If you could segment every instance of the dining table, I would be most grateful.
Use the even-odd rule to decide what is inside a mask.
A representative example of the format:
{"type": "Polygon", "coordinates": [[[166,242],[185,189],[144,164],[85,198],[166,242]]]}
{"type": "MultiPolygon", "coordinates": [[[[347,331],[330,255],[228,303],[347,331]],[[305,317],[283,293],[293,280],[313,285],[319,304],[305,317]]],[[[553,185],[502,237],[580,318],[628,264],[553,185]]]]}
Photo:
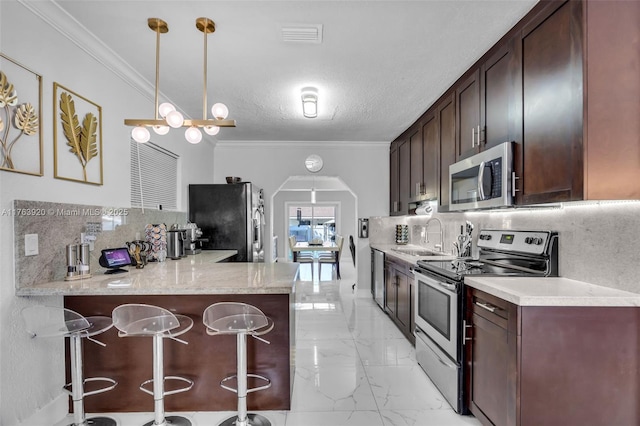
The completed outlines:
{"type": "Polygon", "coordinates": [[[339,250],[338,245],[334,242],[330,241],[326,241],[321,244],[311,244],[308,242],[297,242],[292,249],[293,257],[293,261],[296,262],[297,260],[297,254],[300,252],[329,252],[333,255],[336,255],[339,250]]]}

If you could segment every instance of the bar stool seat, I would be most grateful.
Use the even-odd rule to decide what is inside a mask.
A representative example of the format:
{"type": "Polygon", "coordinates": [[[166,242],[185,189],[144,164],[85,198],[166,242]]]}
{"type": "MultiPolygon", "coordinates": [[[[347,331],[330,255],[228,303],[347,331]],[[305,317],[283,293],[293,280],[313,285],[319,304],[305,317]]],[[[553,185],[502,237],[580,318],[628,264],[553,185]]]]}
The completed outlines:
{"type": "Polygon", "coordinates": [[[162,426],[169,425],[188,426],[192,424],[190,420],[181,416],[165,416],[164,405],[164,397],[169,395],[189,391],[195,383],[190,379],[178,376],[164,376],[163,339],[168,338],[183,344],[189,343],[177,338],[188,331],[193,327],[193,320],[187,316],[173,313],[163,308],[157,306],[141,304],[124,304],[115,308],[112,313],[113,323],[119,331],[118,336],[123,337],[153,337],[153,378],[145,381],[138,388],[154,397],[154,420],[145,424],[144,426],[162,426]],[[177,381],[186,383],[184,387],[169,391],[164,390],[165,381],[177,381]],[[151,384],[152,390],[146,387],[151,384]]]}
{"type": "Polygon", "coordinates": [[[74,421],[69,426],[82,426],[86,425],[103,426],[114,426],[118,423],[113,419],[108,417],[95,417],[87,419],[84,410],[84,397],[94,395],[112,390],[116,387],[117,383],[114,379],[103,377],[83,378],[82,339],[85,338],[102,346],[107,345],[92,338],[110,329],[113,325],[112,318],[104,316],[92,316],[86,317],[70,309],[48,306],[32,306],[23,309],[21,313],[25,323],[27,332],[34,338],[42,338],[69,337],[71,382],[64,385],[63,389],[71,396],[73,403],[73,412],[74,421]],[[91,382],[101,385],[102,387],[88,392],[84,392],[84,384],[91,382]]]}
{"type": "Polygon", "coordinates": [[[203,321],[208,335],[233,334],[237,336],[236,358],[237,370],[236,374],[222,379],[219,385],[225,389],[237,393],[238,397],[238,410],[237,415],[223,421],[219,426],[270,426],[271,422],[265,417],[259,414],[247,413],[247,403],[246,398],[248,393],[263,390],[271,387],[271,380],[261,375],[247,373],[247,335],[269,344],[269,342],[259,337],[271,331],[274,327],[273,321],[264,314],[260,309],[248,304],[236,302],[222,302],[213,304],[206,308],[203,314],[203,321]],[[252,388],[247,388],[247,381],[248,377],[264,382],[263,385],[252,388]],[[230,387],[226,383],[235,378],[237,382],[237,388],[230,387]]]}

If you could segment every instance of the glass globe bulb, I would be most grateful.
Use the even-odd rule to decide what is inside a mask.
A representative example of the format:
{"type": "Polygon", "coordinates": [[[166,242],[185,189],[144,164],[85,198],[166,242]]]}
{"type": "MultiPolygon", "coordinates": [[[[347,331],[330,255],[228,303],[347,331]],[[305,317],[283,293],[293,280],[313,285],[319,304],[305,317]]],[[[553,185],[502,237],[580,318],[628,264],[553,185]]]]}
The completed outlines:
{"type": "Polygon", "coordinates": [[[190,126],[192,127],[187,128],[185,132],[185,136],[186,140],[190,143],[195,144],[199,143],[202,139],[202,134],[198,128],[194,126],[190,126]]]}
{"type": "Polygon", "coordinates": [[[149,141],[150,139],[150,133],[149,131],[146,127],[142,126],[137,126],[132,129],[131,134],[132,137],[136,142],[141,143],[145,143],[149,141]]]}
{"type": "Polygon", "coordinates": [[[212,106],[211,110],[213,117],[219,120],[223,120],[226,119],[229,113],[227,106],[222,103],[217,103],[212,106]]]}
{"type": "Polygon", "coordinates": [[[214,136],[218,134],[220,130],[220,127],[218,126],[213,125],[211,126],[206,126],[204,127],[204,131],[209,135],[214,136]]]}
{"type": "Polygon", "coordinates": [[[158,108],[160,116],[164,118],[165,117],[171,112],[176,110],[174,106],[170,103],[166,102],[161,104],[160,104],[159,108],[158,108]]]}
{"type": "Polygon", "coordinates": [[[174,110],[167,114],[166,119],[167,124],[173,128],[178,128],[182,126],[184,122],[184,120],[183,115],[179,112],[174,110]]]}
{"type": "Polygon", "coordinates": [[[170,128],[169,126],[158,125],[154,125],[153,128],[154,132],[159,135],[165,135],[169,132],[170,128]]]}

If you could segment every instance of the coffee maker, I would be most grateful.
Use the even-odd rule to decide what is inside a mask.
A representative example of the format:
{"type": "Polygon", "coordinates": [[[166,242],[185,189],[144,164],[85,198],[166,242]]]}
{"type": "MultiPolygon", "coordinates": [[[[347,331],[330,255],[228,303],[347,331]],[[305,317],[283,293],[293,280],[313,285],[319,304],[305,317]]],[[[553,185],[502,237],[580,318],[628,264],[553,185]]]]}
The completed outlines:
{"type": "Polygon", "coordinates": [[[88,243],[83,243],[81,244],[70,244],[66,246],[66,262],[67,268],[65,280],[74,280],[86,278],[91,278],[90,267],[90,247],[88,243]]]}
{"type": "Polygon", "coordinates": [[[185,246],[185,252],[189,255],[193,255],[201,253],[201,241],[209,241],[206,239],[202,239],[202,230],[194,223],[187,223],[185,226],[186,235],[185,246]]]}

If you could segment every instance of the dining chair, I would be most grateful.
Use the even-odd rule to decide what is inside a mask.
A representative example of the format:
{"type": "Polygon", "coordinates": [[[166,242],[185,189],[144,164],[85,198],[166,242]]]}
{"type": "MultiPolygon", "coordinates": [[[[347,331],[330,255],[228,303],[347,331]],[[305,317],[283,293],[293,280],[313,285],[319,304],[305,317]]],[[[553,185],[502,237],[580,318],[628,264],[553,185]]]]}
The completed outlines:
{"type": "Polygon", "coordinates": [[[313,281],[313,268],[314,258],[312,252],[296,252],[293,250],[296,243],[296,236],[289,236],[289,242],[290,248],[293,254],[293,261],[302,264],[309,264],[311,269],[311,276],[313,281]]]}
{"type": "Polygon", "coordinates": [[[321,277],[321,270],[323,264],[331,264],[336,271],[337,279],[341,279],[339,265],[344,239],[344,237],[340,236],[336,236],[336,243],[338,250],[333,252],[329,255],[323,255],[319,256],[318,260],[319,268],[319,274],[321,277]]]}

